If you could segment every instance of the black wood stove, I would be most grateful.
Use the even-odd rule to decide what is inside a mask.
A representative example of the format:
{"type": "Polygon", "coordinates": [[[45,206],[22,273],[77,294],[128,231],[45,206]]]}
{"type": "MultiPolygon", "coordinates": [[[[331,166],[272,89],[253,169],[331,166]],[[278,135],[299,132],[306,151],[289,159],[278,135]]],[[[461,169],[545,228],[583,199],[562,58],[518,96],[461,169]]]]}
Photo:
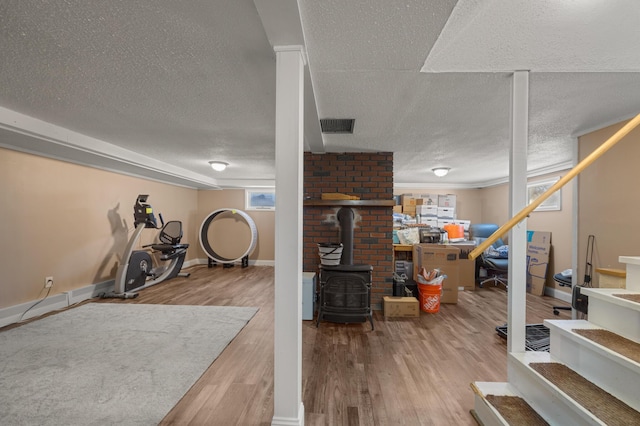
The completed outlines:
{"type": "Polygon", "coordinates": [[[342,323],[349,323],[369,321],[373,330],[374,326],[372,318],[371,301],[372,275],[373,267],[369,265],[353,265],[353,246],[354,212],[349,208],[342,207],[338,212],[337,216],[340,223],[341,237],[343,248],[340,265],[320,265],[319,272],[319,305],[317,322],[316,327],[323,320],[342,323]]]}

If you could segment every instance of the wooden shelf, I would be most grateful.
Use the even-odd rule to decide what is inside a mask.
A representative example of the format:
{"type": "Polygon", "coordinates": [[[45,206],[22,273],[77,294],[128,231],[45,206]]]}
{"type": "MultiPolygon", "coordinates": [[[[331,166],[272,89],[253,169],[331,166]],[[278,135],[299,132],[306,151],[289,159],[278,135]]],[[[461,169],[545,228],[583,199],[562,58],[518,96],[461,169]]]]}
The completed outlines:
{"type": "Polygon", "coordinates": [[[334,206],[363,207],[392,207],[396,204],[394,200],[332,200],[312,199],[304,200],[303,205],[306,206],[334,206]]]}
{"type": "Polygon", "coordinates": [[[598,273],[605,275],[609,275],[615,277],[622,278],[626,278],[626,270],[617,269],[605,268],[597,268],[594,270],[598,273]]]}

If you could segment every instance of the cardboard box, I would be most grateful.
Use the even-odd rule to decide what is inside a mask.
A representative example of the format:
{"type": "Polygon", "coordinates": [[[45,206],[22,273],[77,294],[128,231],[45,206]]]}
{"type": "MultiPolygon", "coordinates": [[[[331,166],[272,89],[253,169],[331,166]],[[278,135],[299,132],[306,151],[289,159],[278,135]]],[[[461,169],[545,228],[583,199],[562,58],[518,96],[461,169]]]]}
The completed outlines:
{"type": "Polygon", "coordinates": [[[471,220],[466,220],[454,219],[454,224],[463,226],[464,231],[469,231],[470,221],[471,220]]]}
{"type": "Polygon", "coordinates": [[[403,206],[414,206],[416,205],[416,201],[412,194],[402,194],[400,197],[400,204],[403,206]]]}
{"type": "Polygon", "coordinates": [[[455,208],[449,207],[438,207],[437,211],[437,215],[439,219],[454,219],[455,217],[455,208]]]}
{"type": "Polygon", "coordinates": [[[424,205],[417,205],[416,208],[416,213],[421,215],[422,216],[437,218],[438,214],[438,207],[434,205],[426,205],[422,204],[424,205]]]}
{"type": "Polygon", "coordinates": [[[527,233],[527,278],[526,287],[528,292],[534,295],[541,296],[544,294],[544,290],[551,248],[551,232],[532,231],[528,230],[527,233]]]}
{"type": "Polygon", "coordinates": [[[434,218],[422,216],[420,216],[419,224],[424,224],[430,227],[438,227],[438,222],[437,218],[434,217],[434,218]]]}
{"type": "Polygon", "coordinates": [[[454,220],[452,219],[442,219],[438,218],[437,223],[437,227],[442,228],[440,229],[444,228],[445,225],[454,223],[454,220]]]}
{"type": "Polygon", "coordinates": [[[455,208],[456,206],[456,195],[450,194],[446,194],[448,195],[438,195],[438,206],[441,207],[450,207],[455,208]]]}
{"type": "Polygon", "coordinates": [[[437,206],[438,204],[438,194],[418,194],[417,197],[421,200],[421,204],[424,205],[430,205],[437,206]]]}
{"type": "Polygon", "coordinates": [[[420,315],[418,300],[414,297],[407,297],[383,296],[383,310],[385,319],[390,318],[413,317],[419,317],[420,315]]]}
{"type": "Polygon", "coordinates": [[[465,241],[463,242],[451,243],[446,246],[460,249],[459,258],[459,285],[458,290],[462,289],[465,291],[474,291],[476,282],[475,274],[476,274],[476,259],[469,259],[469,253],[478,246],[475,241],[465,241]]]}
{"type": "Polygon", "coordinates": [[[414,216],[415,216],[416,212],[416,206],[414,205],[403,205],[402,207],[403,211],[402,212],[407,215],[414,216]]]}
{"type": "Polygon", "coordinates": [[[454,304],[458,302],[459,270],[459,260],[460,248],[452,247],[446,245],[428,244],[414,244],[413,249],[414,278],[423,266],[428,270],[439,268],[446,277],[443,281],[441,303],[449,303],[454,304]]]}
{"type": "Polygon", "coordinates": [[[396,213],[402,213],[403,211],[402,205],[394,205],[393,208],[393,212],[396,213]]]}

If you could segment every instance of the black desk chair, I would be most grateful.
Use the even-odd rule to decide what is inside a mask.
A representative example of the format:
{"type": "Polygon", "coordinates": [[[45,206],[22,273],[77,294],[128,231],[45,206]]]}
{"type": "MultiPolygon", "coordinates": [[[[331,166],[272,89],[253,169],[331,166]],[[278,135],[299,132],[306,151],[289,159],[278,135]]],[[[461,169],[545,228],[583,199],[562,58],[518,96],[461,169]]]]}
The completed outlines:
{"type": "MultiPolygon", "coordinates": [[[[572,287],[572,275],[563,275],[563,273],[558,273],[553,276],[554,281],[558,283],[560,286],[567,287],[572,287]]],[[[570,310],[573,308],[570,306],[552,306],[554,315],[559,315],[559,310],[570,310]]]]}
{"type": "MultiPolygon", "coordinates": [[[[492,275],[478,283],[481,287],[488,282],[493,282],[495,286],[502,284],[508,290],[508,257],[488,257],[484,252],[476,259],[476,271],[481,267],[489,271],[492,275]]],[[[497,224],[471,224],[469,227],[469,236],[470,240],[474,240],[478,245],[485,241],[489,237],[499,228],[497,224]]],[[[505,245],[502,239],[498,238],[491,246],[496,249],[505,245]]]]}
{"type": "Polygon", "coordinates": [[[159,259],[163,261],[170,261],[169,264],[156,268],[149,272],[152,275],[159,275],[170,269],[174,270],[165,279],[174,278],[178,276],[186,277],[190,276],[190,273],[182,273],[180,271],[184,262],[189,244],[180,242],[183,235],[182,221],[169,221],[161,228],[158,238],[159,242],[145,245],[142,248],[151,248],[153,252],[160,252],[159,259]]]}

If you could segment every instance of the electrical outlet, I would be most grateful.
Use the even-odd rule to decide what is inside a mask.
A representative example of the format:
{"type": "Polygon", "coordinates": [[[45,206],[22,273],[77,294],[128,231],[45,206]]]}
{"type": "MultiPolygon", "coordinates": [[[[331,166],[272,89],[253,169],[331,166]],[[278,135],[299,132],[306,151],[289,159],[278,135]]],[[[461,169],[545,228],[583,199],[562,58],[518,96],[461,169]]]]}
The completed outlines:
{"type": "Polygon", "coordinates": [[[49,288],[53,286],[53,277],[51,276],[45,278],[45,288],[49,288]]]}

